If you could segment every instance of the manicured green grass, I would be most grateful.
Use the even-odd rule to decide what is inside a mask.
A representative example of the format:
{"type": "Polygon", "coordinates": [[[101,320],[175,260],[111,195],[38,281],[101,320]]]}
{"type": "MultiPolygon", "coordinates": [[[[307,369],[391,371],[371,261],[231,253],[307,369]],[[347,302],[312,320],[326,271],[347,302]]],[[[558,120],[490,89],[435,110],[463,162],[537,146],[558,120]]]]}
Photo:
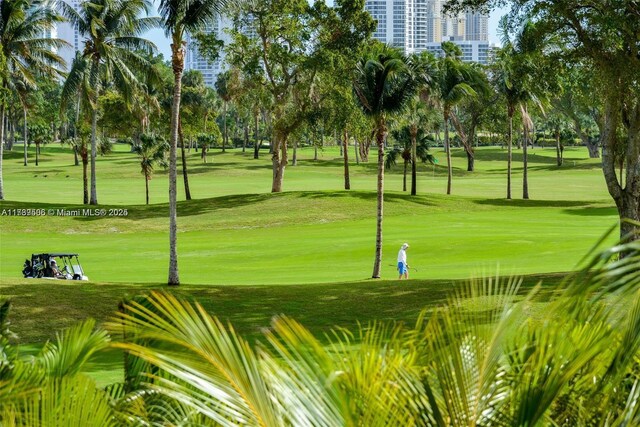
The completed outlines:
{"type": "MultiPolygon", "coordinates": [[[[287,167],[283,194],[270,194],[271,165],[267,152],[257,161],[237,150],[214,154],[205,166],[194,151],[189,155],[193,201],[185,201],[179,181],[179,262],[182,286],[170,291],[201,303],[211,313],[232,324],[244,336],[255,342],[273,316],[283,314],[297,319],[319,337],[335,325],[352,329],[376,319],[413,323],[421,310],[441,306],[458,279],[491,274],[527,274],[524,289],[543,279],[545,285],[554,285],[562,275],[549,273],[572,270],[593,245],[617,220],[615,208],[608,196],[597,160],[587,159],[586,148],[566,149],[565,166],[557,169],[553,149],[535,149],[530,158],[530,201],[521,201],[521,154],[514,153],[513,200],[505,200],[505,152],[499,148],[479,149],[475,172],[466,172],[466,158],[460,150],[454,152],[453,196],[445,196],[446,176],[443,152],[436,150],[439,165],[420,165],[417,198],[402,192],[401,164],[386,174],[383,269],[381,282],[370,280],[375,240],[375,163],[351,165],[351,192],[343,191],[342,161],[336,148],[328,148],[316,162],[310,149],[299,150],[299,165],[287,167]],[[403,241],[410,241],[409,262],[415,268],[408,283],[395,281],[395,254],[403,241]]],[[[49,215],[42,217],[0,216],[0,298],[12,298],[11,328],[18,334],[23,351],[34,351],[59,330],[89,316],[102,323],[114,313],[120,300],[163,287],[168,266],[167,173],[159,170],[151,182],[151,205],[144,206],[144,184],[136,159],[121,145],[114,154],[98,159],[98,194],[101,208],[127,209],[127,216],[98,217],[49,215]],[[91,283],[22,279],[21,264],[32,252],[67,251],[78,252],[91,283]]],[[[71,152],[56,145],[44,148],[40,166],[22,166],[20,147],[4,156],[5,193],[8,200],[0,203],[0,209],[81,209],[81,168],[72,166],[71,152]]],[[[87,367],[101,385],[122,380],[121,353],[108,351],[87,367]]],[[[543,303],[533,308],[543,310],[543,303]]]]}
{"type": "MultiPolygon", "coordinates": [[[[197,153],[191,153],[191,184],[195,200],[179,202],[179,252],[181,280],[191,284],[296,284],[362,280],[371,277],[375,232],[375,164],[351,165],[353,190],[342,191],[342,167],[336,148],[330,148],[318,162],[310,161],[311,149],[299,150],[299,166],[286,168],[285,193],[270,195],[270,163],[265,152],[259,161],[237,150],[215,155],[206,166],[200,163],[197,153]]],[[[557,169],[553,149],[536,149],[530,158],[531,200],[504,200],[504,151],[499,148],[479,149],[475,173],[463,171],[466,162],[462,152],[455,152],[454,195],[444,196],[445,167],[421,165],[419,187],[421,194],[415,198],[396,190],[401,188],[400,166],[386,174],[383,279],[395,278],[395,253],[404,240],[411,242],[410,263],[419,270],[411,275],[418,279],[462,278],[499,269],[505,274],[528,274],[571,270],[599,237],[617,221],[616,211],[607,195],[597,160],[588,159],[584,148],[566,150],[565,167],[557,169]]],[[[78,251],[88,276],[95,282],[160,283],[166,280],[168,251],[166,189],[166,174],[161,170],[152,181],[152,206],[139,205],[144,196],[143,181],[134,157],[120,146],[115,153],[98,161],[98,195],[103,207],[127,208],[126,217],[2,217],[0,279],[19,278],[22,261],[35,251],[78,251]]],[[[70,203],[80,198],[79,168],[70,166],[72,157],[68,151],[54,146],[45,148],[41,166],[22,166],[17,152],[9,153],[4,174],[8,201],[0,203],[0,208],[80,209],[84,206],[70,203]]],[[[519,196],[517,167],[514,172],[514,198],[519,196]]]]}
{"type": "MultiPolygon", "coordinates": [[[[234,329],[251,342],[260,340],[263,330],[268,327],[273,316],[284,315],[296,319],[320,338],[336,326],[356,330],[359,324],[365,325],[373,321],[393,321],[413,325],[423,309],[431,310],[446,303],[447,298],[460,283],[449,281],[372,281],[353,283],[314,284],[283,286],[184,286],[169,289],[157,285],[141,284],[86,284],[75,282],[36,280],[25,282],[14,280],[4,280],[4,284],[0,284],[0,296],[12,299],[11,330],[16,333],[23,354],[35,353],[42,345],[34,345],[54,338],[54,334],[80,320],[91,317],[101,324],[110,319],[117,309],[118,301],[155,290],[162,290],[201,304],[208,312],[233,325],[234,329]]],[[[102,353],[86,368],[101,386],[122,380],[122,355],[117,350],[102,353]]],[[[562,275],[538,275],[524,277],[523,292],[540,282],[549,290],[562,279],[562,275]]],[[[533,305],[532,310],[540,310],[533,305]]]]}
{"type": "MultiPolygon", "coordinates": [[[[7,200],[27,202],[36,201],[63,204],[82,203],[82,168],[73,166],[73,157],[69,150],[55,144],[43,148],[40,165],[36,167],[31,163],[26,168],[22,164],[21,146],[17,146],[4,156],[5,196],[7,200]]],[[[558,168],[555,164],[555,148],[529,150],[529,172],[531,198],[541,200],[609,200],[598,159],[588,159],[586,147],[565,149],[565,166],[558,168]]],[[[267,193],[271,188],[271,162],[268,152],[262,151],[260,160],[254,160],[251,153],[236,149],[221,153],[214,150],[207,164],[203,164],[198,153],[192,151],[188,157],[191,191],[194,198],[209,198],[227,195],[267,193]]],[[[98,199],[100,203],[112,205],[138,205],[144,203],[144,182],[137,158],[128,152],[129,146],[116,145],[114,153],[97,159],[98,199]]],[[[487,198],[504,198],[506,193],[506,151],[498,147],[480,147],[477,154],[476,172],[466,172],[466,156],[461,149],[452,149],[454,172],[453,195],[487,198]]],[[[298,166],[288,166],[285,173],[284,191],[335,191],[343,188],[342,163],[337,147],[329,147],[320,152],[319,161],[313,161],[313,150],[306,148],[298,151],[298,166]]],[[[446,159],[441,147],[432,150],[439,161],[438,166],[419,165],[418,188],[419,193],[445,194],[446,189],[446,159]]],[[[376,151],[370,152],[370,163],[355,165],[355,157],[350,149],[352,190],[376,191],[376,151]]],[[[168,202],[167,172],[160,169],[150,183],[151,203],[168,202]]],[[[521,198],[522,155],[517,149],[514,153],[513,186],[513,198],[521,198]]],[[[398,165],[386,175],[386,191],[402,191],[402,166],[398,165]]],[[[184,197],[181,180],[178,185],[179,199],[184,197]]]]}

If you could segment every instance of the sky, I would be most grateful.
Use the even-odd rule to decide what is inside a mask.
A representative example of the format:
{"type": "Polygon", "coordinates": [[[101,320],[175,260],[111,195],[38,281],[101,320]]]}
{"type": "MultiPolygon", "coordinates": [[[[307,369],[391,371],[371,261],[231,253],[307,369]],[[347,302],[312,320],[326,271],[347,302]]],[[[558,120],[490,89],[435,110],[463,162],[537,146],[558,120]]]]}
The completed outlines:
{"type": "MultiPolygon", "coordinates": [[[[149,32],[144,36],[155,43],[158,48],[159,52],[163,54],[165,58],[171,58],[170,44],[169,39],[164,34],[163,30],[157,29],[149,32]]],[[[488,28],[489,44],[499,44],[499,39],[497,35],[497,27],[501,17],[508,12],[508,9],[502,8],[494,11],[489,15],[488,24],[488,28]]],[[[333,4],[333,0],[328,0],[328,4],[333,4]]],[[[154,0],[154,3],[157,7],[158,1],[154,0]]]]}

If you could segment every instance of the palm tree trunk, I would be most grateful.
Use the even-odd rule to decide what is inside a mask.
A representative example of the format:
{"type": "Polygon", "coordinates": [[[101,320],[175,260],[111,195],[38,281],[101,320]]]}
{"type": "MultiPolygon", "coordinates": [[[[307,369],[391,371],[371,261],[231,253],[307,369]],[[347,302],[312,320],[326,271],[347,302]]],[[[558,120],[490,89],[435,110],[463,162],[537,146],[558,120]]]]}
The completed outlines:
{"type": "Polygon", "coordinates": [[[413,125],[411,129],[411,190],[411,195],[415,196],[417,193],[417,167],[416,163],[417,153],[417,126],[413,125]]]}
{"type": "Polygon", "coordinates": [[[9,134],[5,133],[5,138],[8,136],[8,140],[11,150],[15,143],[15,131],[16,125],[15,121],[10,120],[10,118],[6,117],[7,122],[7,126],[5,131],[9,134]]]}
{"type": "Polygon", "coordinates": [[[511,199],[511,183],[512,161],[512,142],[513,120],[513,108],[508,106],[508,117],[509,125],[507,146],[508,154],[507,159],[508,163],[507,168],[507,199],[511,199]]]}
{"type": "Polygon", "coordinates": [[[172,286],[176,286],[180,284],[178,267],[177,246],[177,155],[178,130],[181,94],[181,80],[184,67],[184,50],[183,43],[180,36],[181,32],[177,29],[173,32],[172,55],[172,66],[174,74],[174,89],[171,116],[171,131],[169,164],[169,230],[170,236],[168,285],[172,286]]]}
{"type": "MultiPolygon", "coordinates": [[[[26,166],[28,165],[28,161],[27,140],[27,112],[26,105],[23,104],[23,124],[24,122],[23,131],[23,146],[24,158],[23,165],[26,166]]],[[[37,151],[36,153],[36,167],[37,165],[37,151]]]]}
{"type": "MultiPolygon", "coordinates": [[[[523,156],[523,199],[529,199],[528,178],[528,159],[527,154],[528,144],[529,130],[529,126],[525,120],[523,120],[523,156]]],[[[525,104],[524,111],[528,116],[527,110],[527,106],[525,104]]]]}
{"type": "Polygon", "coordinates": [[[91,174],[90,191],[90,205],[97,205],[98,203],[97,199],[96,178],[96,168],[97,146],[97,118],[98,110],[97,112],[97,106],[92,109],[92,121],[91,142],[90,165],[91,174]]]}
{"type": "Polygon", "coordinates": [[[224,135],[223,139],[222,152],[224,153],[226,150],[226,145],[228,137],[227,128],[227,103],[228,102],[224,101],[224,124],[223,122],[224,130],[224,135]]]}
{"type": "Polygon", "coordinates": [[[86,152],[86,148],[83,148],[81,152],[82,163],[83,169],[83,203],[88,205],[89,201],[88,174],[87,175],[88,161],[88,153],[86,152]]]}
{"type": "Polygon", "coordinates": [[[258,159],[259,157],[259,151],[260,147],[259,138],[259,118],[258,114],[256,114],[254,120],[254,159],[258,159]]]}
{"type": "Polygon", "coordinates": [[[383,237],[382,233],[383,219],[384,187],[384,147],[385,121],[382,117],[377,120],[376,127],[376,135],[378,150],[378,169],[377,192],[377,200],[376,243],[374,263],[372,278],[380,278],[380,274],[382,258],[382,249],[383,237]]]}
{"type": "Polygon", "coordinates": [[[344,148],[343,152],[344,156],[344,181],[345,179],[344,186],[345,190],[350,190],[350,178],[349,173],[348,150],[348,135],[346,127],[343,132],[343,140],[344,148]]]}
{"type": "Polygon", "coordinates": [[[77,166],[79,165],[78,152],[78,137],[77,133],[79,117],[80,107],[80,97],[78,97],[78,101],[76,104],[75,118],[74,125],[73,133],[74,145],[74,165],[77,166]]]}
{"type": "Polygon", "coordinates": [[[187,165],[185,150],[184,141],[184,136],[182,130],[181,122],[181,118],[178,118],[179,139],[180,143],[181,150],[182,172],[185,191],[185,196],[186,200],[191,200],[190,188],[189,185],[187,165]]]}
{"type": "Polygon", "coordinates": [[[447,195],[451,194],[452,178],[451,152],[450,148],[449,133],[449,127],[448,123],[449,117],[449,112],[445,107],[444,118],[444,126],[445,138],[444,142],[447,159],[448,180],[447,181],[447,195]]]}
{"type": "Polygon", "coordinates": [[[403,178],[403,192],[406,192],[407,187],[406,182],[407,184],[407,178],[408,162],[409,164],[408,160],[404,160],[403,163],[404,163],[403,178]]]}
{"type": "MultiPolygon", "coordinates": [[[[3,174],[2,161],[4,149],[4,126],[0,126],[0,200],[4,200],[3,178],[3,174]]],[[[4,103],[0,103],[0,123],[4,123],[5,115],[5,107],[4,103]]]]}
{"type": "Polygon", "coordinates": [[[146,200],[146,205],[149,205],[149,177],[147,176],[145,176],[145,182],[146,200]]]}

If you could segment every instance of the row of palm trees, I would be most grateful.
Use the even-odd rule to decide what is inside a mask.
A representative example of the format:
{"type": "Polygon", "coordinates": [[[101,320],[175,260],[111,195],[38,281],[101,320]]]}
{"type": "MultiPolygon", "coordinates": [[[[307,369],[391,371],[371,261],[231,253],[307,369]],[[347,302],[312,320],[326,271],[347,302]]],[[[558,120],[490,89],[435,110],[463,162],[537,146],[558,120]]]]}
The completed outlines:
{"type": "Polygon", "coordinates": [[[187,302],[163,292],[123,302],[104,330],[89,319],[61,333],[35,356],[24,357],[10,344],[9,303],[0,304],[0,422],[4,426],[141,426],[344,426],[631,426],[640,424],[640,275],[640,242],[634,241],[598,254],[581,270],[551,290],[536,286],[524,293],[519,279],[485,278],[457,288],[444,307],[422,312],[413,326],[372,322],[356,331],[336,329],[320,340],[292,318],[276,317],[257,344],[248,341],[196,303],[187,302]],[[108,347],[124,350],[124,379],[101,390],[84,372],[88,362],[108,347]]]}

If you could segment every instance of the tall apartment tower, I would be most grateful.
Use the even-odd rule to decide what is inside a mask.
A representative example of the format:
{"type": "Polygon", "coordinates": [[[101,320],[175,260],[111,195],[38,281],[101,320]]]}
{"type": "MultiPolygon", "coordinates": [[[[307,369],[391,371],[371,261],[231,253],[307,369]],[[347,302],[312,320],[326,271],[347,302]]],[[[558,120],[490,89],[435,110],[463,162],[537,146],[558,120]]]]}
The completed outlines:
{"type": "Polygon", "coordinates": [[[365,8],[379,24],[373,37],[383,42],[401,48],[406,54],[428,50],[439,55],[442,41],[453,41],[461,47],[464,60],[486,63],[488,59],[488,37],[487,16],[478,13],[464,12],[456,16],[446,16],[443,12],[443,6],[446,0],[366,0],[365,8]]]}
{"type": "Polygon", "coordinates": [[[410,49],[414,41],[413,17],[415,12],[414,3],[420,0],[368,0],[365,4],[365,8],[379,24],[375,30],[373,37],[385,43],[402,48],[406,50],[410,49]]]}
{"type": "MultiPolygon", "coordinates": [[[[201,55],[198,50],[198,45],[193,35],[187,33],[186,37],[187,47],[185,58],[185,71],[192,70],[200,71],[203,75],[205,84],[210,87],[214,86],[218,75],[225,70],[224,51],[220,50],[220,55],[216,61],[210,62],[201,55]]],[[[214,34],[218,39],[223,41],[226,46],[230,41],[230,36],[226,34],[225,30],[232,27],[232,22],[223,16],[219,16],[214,20],[205,26],[203,32],[207,34],[214,34]]]]}
{"type": "MultiPolygon", "coordinates": [[[[77,29],[68,22],[57,23],[57,37],[67,42],[70,45],[60,48],[58,53],[64,60],[66,64],[67,70],[69,70],[77,51],[81,51],[85,48],[83,44],[84,40],[77,29]]],[[[78,9],[83,0],[66,0],[64,1],[76,10],[78,9]]]]}
{"type": "Polygon", "coordinates": [[[488,41],[488,16],[486,15],[475,12],[467,12],[465,18],[465,30],[466,40],[473,41],[488,41]]]}

